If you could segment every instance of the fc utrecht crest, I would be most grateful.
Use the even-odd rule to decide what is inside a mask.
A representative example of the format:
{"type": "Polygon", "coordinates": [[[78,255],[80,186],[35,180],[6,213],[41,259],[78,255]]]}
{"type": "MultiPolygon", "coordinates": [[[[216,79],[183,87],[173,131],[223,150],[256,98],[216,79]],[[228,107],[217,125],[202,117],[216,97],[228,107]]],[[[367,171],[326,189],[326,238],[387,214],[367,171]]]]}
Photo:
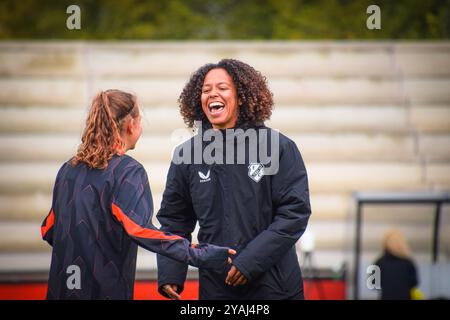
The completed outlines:
{"type": "Polygon", "coordinates": [[[248,176],[256,182],[259,182],[264,175],[264,166],[260,163],[251,163],[248,167],[249,171],[248,172],[248,176]]]}

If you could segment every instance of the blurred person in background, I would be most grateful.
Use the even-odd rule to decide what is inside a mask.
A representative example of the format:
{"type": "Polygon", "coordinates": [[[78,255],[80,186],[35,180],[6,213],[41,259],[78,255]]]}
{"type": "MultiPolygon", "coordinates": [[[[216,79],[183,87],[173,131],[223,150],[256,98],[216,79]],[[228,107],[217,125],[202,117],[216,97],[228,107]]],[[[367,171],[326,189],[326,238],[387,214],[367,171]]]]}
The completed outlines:
{"type": "Polygon", "coordinates": [[[399,229],[391,229],[384,234],[383,243],[383,253],[381,257],[377,259],[374,264],[379,266],[381,274],[381,293],[380,298],[383,300],[408,300],[417,297],[417,287],[419,283],[416,267],[412,259],[411,251],[404,235],[399,229]]]}

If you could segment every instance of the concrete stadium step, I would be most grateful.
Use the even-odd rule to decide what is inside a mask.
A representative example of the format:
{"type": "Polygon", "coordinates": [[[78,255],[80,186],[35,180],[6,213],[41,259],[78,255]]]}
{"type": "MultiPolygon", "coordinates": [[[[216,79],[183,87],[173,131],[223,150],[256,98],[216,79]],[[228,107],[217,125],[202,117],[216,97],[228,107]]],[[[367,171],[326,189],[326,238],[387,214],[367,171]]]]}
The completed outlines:
{"type": "Polygon", "coordinates": [[[200,43],[171,44],[155,43],[102,44],[77,42],[60,44],[54,43],[40,44],[5,42],[0,45],[0,89],[0,103],[5,104],[15,103],[30,104],[42,102],[49,104],[85,102],[99,88],[118,87],[135,91],[141,96],[144,103],[152,104],[162,100],[173,104],[183,85],[194,70],[207,61],[216,61],[225,55],[230,55],[249,61],[268,76],[278,102],[293,101],[309,101],[320,104],[331,102],[383,103],[389,102],[428,102],[433,103],[450,101],[448,90],[448,80],[442,77],[450,74],[450,46],[446,43],[437,43],[433,45],[405,44],[369,44],[365,43],[345,44],[309,44],[301,43],[281,46],[276,43],[268,44],[221,43],[210,44],[200,43]]]}
{"type": "Polygon", "coordinates": [[[421,133],[444,132],[450,132],[450,106],[413,106],[410,111],[410,118],[411,126],[413,127],[421,133]]]}
{"type": "Polygon", "coordinates": [[[367,132],[403,132],[409,130],[408,111],[405,107],[392,105],[390,106],[370,106],[332,105],[316,107],[310,106],[282,106],[276,105],[271,118],[267,123],[270,127],[278,129],[282,132],[285,131],[297,132],[310,131],[333,132],[344,132],[348,131],[367,132]]]}
{"type": "Polygon", "coordinates": [[[435,78],[437,79],[429,78],[416,78],[414,79],[410,79],[403,82],[405,96],[407,97],[408,103],[417,104],[444,104],[450,102],[450,83],[449,79],[445,78],[435,78]]]}
{"type": "MultiPolygon", "coordinates": [[[[10,252],[39,251],[48,250],[48,244],[41,239],[40,222],[2,222],[0,225],[0,253],[10,252]]],[[[341,220],[317,221],[311,220],[308,228],[314,234],[316,250],[343,250],[348,242],[348,233],[353,231],[346,222],[341,220]]],[[[433,224],[431,223],[418,228],[418,225],[403,225],[401,229],[409,241],[413,250],[420,251],[427,251],[431,250],[432,238],[431,230],[433,224]]],[[[380,248],[382,241],[382,236],[386,230],[393,226],[385,223],[372,223],[365,226],[363,240],[362,244],[365,249],[372,250],[380,248]]],[[[446,242],[450,241],[449,236],[443,234],[440,241],[446,242]]]]}
{"type": "MultiPolygon", "coordinates": [[[[30,252],[25,251],[14,253],[8,252],[0,253],[0,273],[34,272],[44,272],[47,276],[51,260],[51,253],[50,247],[46,250],[30,252]]],[[[332,268],[337,271],[340,269],[342,260],[343,262],[345,257],[348,261],[352,261],[350,255],[346,252],[338,250],[322,250],[315,251],[312,258],[314,267],[323,268],[332,268]]],[[[137,271],[154,271],[157,269],[156,256],[154,253],[139,248],[137,258],[137,271]]],[[[361,258],[361,262],[364,270],[368,265],[373,263],[380,254],[380,250],[365,250],[361,258]]],[[[414,260],[418,263],[429,263],[431,259],[429,253],[414,252],[414,260]]],[[[297,254],[300,263],[304,269],[304,258],[299,248],[297,254]]],[[[190,268],[193,275],[197,272],[195,268],[190,268]]]]}
{"type": "Polygon", "coordinates": [[[87,86],[86,81],[81,79],[68,79],[64,78],[58,79],[39,78],[35,79],[31,78],[0,78],[0,105],[6,105],[10,104],[25,105],[39,104],[44,105],[63,105],[84,104],[88,101],[87,86]]]}
{"type": "Polygon", "coordinates": [[[39,272],[39,271],[48,273],[50,267],[51,259],[51,250],[50,246],[46,250],[38,251],[5,252],[0,252],[0,273],[6,273],[29,272],[39,272]]]}
{"type": "MultiPolygon", "coordinates": [[[[45,192],[24,194],[8,195],[0,195],[0,221],[35,221],[42,222],[50,210],[52,199],[51,191],[46,193],[45,192]]],[[[430,205],[372,205],[370,206],[365,206],[363,212],[365,221],[392,223],[402,221],[406,224],[414,224],[418,225],[429,222],[430,217],[433,217],[434,211],[434,206],[430,205]]],[[[355,209],[355,201],[351,193],[311,193],[312,220],[316,221],[337,220],[346,220],[350,219],[352,210],[355,209]]],[[[162,198],[162,193],[158,192],[152,192],[154,207],[154,216],[153,223],[159,227],[159,223],[156,218],[156,214],[159,210],[162,198]]]]}
{"type": "Polygon", "coordinates": [[[450,163],[446,162],[444,163],[429,163],[425,168],[425,177],[426,181],[432,185],[436,189],[444,190],[448,190],[450,186],[450,163]]]}
{"type": "Polygon", "coordinates": [[[58,41],[46,42],[47,43],[39,42],[7,41],[0,43],[0,76],[80,76],[86,72],[85,62],[82,55],[85,45],[80,42],[71,42],[62,43],[58,41]]]}
{"type": "MultiPolygon", "coordinates": [[[[52,199],[51,189],[49,192],[41,192],[24,194],[6,195],[0,195],[0,221],[42,221],[47,214],[50,208],[52,199]]],[[[328,219],[344,219],[348,216],[353,200],[350,194],[333,193],[329,194],[311,194],[311,200],[314,218],[321,220],[328,219]]],[[[155,214],[159,209],[162,198],[162,193],[158,192],[152,192],[155,214]]],[[[411,217],[411,223],[422,217],[421,213],[417,213],[417,219],[415,213],[411,217]]],[[[419,210],[408,208],[409,212],[414,212],[419,210]]],[[[155,226],[159,222],[154,219],[155,226]]],[[[383,208],[382,212],[390,210],[383,208]]],[[[383,216],[379,219],[389,218],[383,216]]]]}
{"type": "MultiPolygon", "coordinates": [[[[364,221],[368,223],[381,223],[392,224],[400,222],[400,221],[406,225],[419,225],[429,223],[434,216],[435,209],[435,205],[405,204],[400,205],[384,204],[379,204],[375,205],[365,205],[363,209],[364,221]]],[[[356,201],[351,193],[311,193],[311,200],[312,213],[311,220],[318,221],[337,220],[351,222],[353,218],[356,208],[356,201]]]]}
{"type": "MultiPolygon", "coordinates": [[[[365,105],[388,104],[402,104],[408,101],[415,103],[450,103],[450,94],[447,90],[450,86],[450,79],[405,80],[404,84],[394,79],[381,79],[351,78],[343,79],[321,78],[308,79],[282,78],[273,78],[269,80],[269,85],[274,95],[274,99],[277,104],[311,104],[315,105],[334,104],[361,104],[365,105]]],[[[0,78],[0,104],[5,105],[15,104],[20,105],[70,105],[88,103],[94,94],[101,90],[115,88],[136,93],[141,102],[145,106],[164,104],[174,106],[188,78],[125,78],[121,77],[116,79],[112,78],[100,78],[92,80],[57,78],[0,78]]]]}
{"type": "MultiPolygon", "coordinates": [[[[307,166],[310,179],[310,190],[313,192],[326,192],[366,190],[383,190],[387,191],[404,190],[414,190],[432,188],[434,181],[424,179],[423,174],[423,168],[419,163],[403,162],[387,162],[365,163],[358,162],[348,163],[311,163],[307,166]]],[[[443,168],[439,171],[442,175],[447,173],[446,168],[443,168]]],[[[444,186],[446,181],[443,180],[444,186]]]]}
{"type": "MultiPolygon", "coordinates": [[[[16,106],[0,107],[0,132],[5,133],[49,133],[53,134],[68,133],[77,133],[80,137],[84,128],[88,110],[87,104],[85,108],[78,106],[66,108],[62,106],[54,107],[38,106],[24,107],[16,106]]],[[[170,133],[175,130],[186,127],[179,113],[178,108],[174,107],[166,107],[144,108],[142,114],[143,118],[142,123],[145,132],[154,133],[170,133]]]]}
{"type": "MultiPolygon", "coordinates": [[[[22,162],[34,162],[59,161],[62,163],[71,158],[76,152],[78,147],[81,143],[81,139],[80,135],[66,134],[57,136],[53,134],[41,134],[37,135],[29,134],[23,135],[0,135],[0,144],[4,148],[3,152],[0,156],[0,161],[7,161],[19,163],[22,162]]],[[[172,153],[172,149],[176,146],[176,143],[172,142],[170,136],[162,135],[150,135],[141,138],[138,143],[139,150],[129,152],[130,155],[145,161],[170,161],[172,153]]]]}
{"type": "Polygon", "coordinates": [[[380,77],[395,76],[400,73],[407,76],[450,75],[450,47],[448,43],[440,42],[425,44],[421,43],[397,42],[374,43],[366,42],[340,43],[336,42],[258,42],[249,42],[233,41],[208,43],[204,42],[145,42],[131,41],[123,43],[103,42],[50,42],[42,43],[5,41],[0,44],[0,75],[40,76],[83,75],[89,73],[105,76],[155,76],[187,76],[203,64],[217,61],[225,57],[233,57],[248,62],[268,76],[278,76],[291,75],[311,77],[320,76],[342,77],[347,76],[376,76],[380,77]]]}
{"type": "MultiPolygon", "coordinates": [[[[283,131],[300,132],[317,131],[319,127],[321,132],[395,132],[406,132],[412,130],[416,130],[421,133],[450,132],[450,104],[446,106],[415,106],[410,109],[400,106],[357,106],[335,105],[328,106],[282,105],[276,105],[271,120],[267,122],[268,126],[283,131]]],[[[87,107],[78,106],[67,108],[61,106],[52,108],[41,106],[22,107],[18,106],[2,106],[0,110],[0,132],[13,133],[17,132],[46,133],[74,133],[81,134],[87,115],[87,107]]],[[[145,132],[165,133],[186,127],[182,121],[177,105],[143,109],[143,124],[145,132]]]]}
{"type": "MultiPolygon", "coordinates": [[[[449,106],[416,108],[411,110],[401,106],[368,106],[334,105],[317,107],[305,105],[276,105],[270,121],[267,121],[267,125],[282,132],[334,132],[343,133],[347,132],[376,133],[392,132],[405,133],[415,130],[426,133],[441,132],[450,132],[450,123],[447,114],[450,118],[450,103],[449,106]]],[[[53,108],[42,106],[21,107],[17,106],[5,106],[0,108],[0,133],[76,133],[81,135],[87,115],[87,107],[77,107],[65,108],[61,106],[53,108]]],[[[187,128],[180,115],[177,105],[143,108],[143,121],[144,133],[171,133],[175,130],[187,128]]]]}
{"type": "MultiPolygon", "coordinates": [[[[298,145],[306,162],[331,159],[338,161],[379,160],[416,160],[415,139],[412,135],[394,134],[326,133],[305,133],[303,134],[291,134],[287,135],[298,145]]],[[[75,154],[78,146],[81,142],[80,136],[71,134],[54,136],[54,134],[9,134],[0,136],[0,143],[2,150],[0,161],[22,162],[27,161],[65,161],[75,154]]],[[[139,141],[136,149],[128,153],[140,161],[170,161],[174,148],[178,145],[180,140],[173,135],[145,134],[139,141]]],[[[448,135],[429,135],[419,138],[419,153],[432,160],[450,160],[450,134],[448,135]]]]}
{"type": "MultiPolygon", "coordinates": [[[[431,252],[432,238],[432,219],[430,219],[430,224],[425,224],[421,227],[414,225],[388,224],[383,222],[377,223],[371,221],[370,224],[364,224],[364,235],[362,239],[362,245],[363,249],[372,251],[381,249],[384,232],[393,227],[399,227],[404,233],[412,249],[419,252],[431,252]]],[[[354,232],[348,223],[338,220],[334,221],[330,220],[325,222],[316,222],[312,220],[307,228],[314,234],[317,251],[326,250],[343,250],[347,247],[352,246],[352,242],[348,243],[353,239],[347,236],[354,232]]],[[[441,242],[448,242],[450,239],[447,235],[442,235],[441,242]]]]}
{"type": "Polygon", "coordinates": [[[48,214],[52,204],[52,191],[47,192],[41,192],[25,194],[11,195],[0,195],[0,221],[14,221],[18,222],[23,221],[35,221],[42,222],[45,217],[48,214]]]}
{"type": "MultiPolygon", "coordinates": [[[[317,105],[336,104],[361,104],[365,105],[382,104],[427,103],[450,103],[450,80],[444,79],[421,79],[404,81],[403,86],[398,80],[346,79],[331,79],[327,78],[305,79],[283,79],[269,79],[269,85],[274,95],[274,99],[277,104],[313,104],[317,105]]],[[[136,93],[143,105],[147,106],[163,104],[171,104],[175,105],[187,79],[135,79],[131,78],[123,79],[100,79],[88,82],[80,79],[16,78],[1,78],[0,83],[0,105],[34,105],[38,104],[57,105],[68,105],[88,103],[97,91],[115,88],[136,93]]]]}
{"type": "MultiPolygon", "coordinates": [[[[428,163],[425,168],[420,163],[404,161],[400,162],[347,162],[330,162],[319,161],[307,163],[307,167],[310,179],[310,187],[313,192],[349,192],[359,190],[414,190],[438,187],[450,187],[449,172],[450,163],[428,163]]],[[[20,194],[39,191],[48,192],[52,188],[57,172],[62,163],[57,162],[45,162],[41,163],[29,162],[20,163],[2,162],[0,166],[0,192],[4,194],[20,194]]],[[[169,162],[142,162],[148,173],[150,184],[155,192],[161,192],[164,188],[169,162]]]]}
{"type": "Polygon", "coordinates": [[[418,152],[422,158],[431,161],[450,161],[450,135],[446,134],[424,134],[418,136],[418,152]]]}
{"type": "MultiPolygon", "coordinates": [[[[0,275],[10,273],[14,274],[24,272],[29,272],[33,273],[37,272],[41,272],[45,273],[44,282],[47,278],[48,272],[51,261],[51,247],[47,245],[48,248],[46,248],[40,251],[31,251],[9,252],[0,252],[0,275]]],[[[153,253],[141,248],[138,248],[136,267],[138,271],[155,271],[157,268],[156,255],[153,253]]]]}
{"type": "MultiPolygon", "coordinates": [[[[58,171],[63,163],[50,161],[41,163],[29,162],[19,163],[9,162],[0,163],[0,193],[6,196],[17,194],[28,194],[31,192],[42,192],[47,193],[52,191],[53,185],[58,171]]],[[[157,163],[143,163],[149,175],[150,184],[154,190],[163,190],[169,163],[156,162],[157,163]]]]}
{"type": "MultiPolygon", "coordinates": [[[[323,78],[305,79],[288,78],[273,78],[268,80],[269,86],[274,95],[274,99],[277,104],[312,104],[316,105],[333,104],[361,104],[365,105],[378,104],[426,103],[450,103],[450,80],[446,78],[418,79],[404,80],[402,83],[395,79],[382,79],[350,78],[336,79],[324,77],[323,78]]],[[[97,79],[92,82],[91,94],[109,88],[118,88],[136,93],[144,105],[163,104],[175,104],[188,78],[164,79],[141,79],[127,78],[125,81],[122,77],[118,79],[104,78],[97,79]]],[[[3,100],[0,94],[0,102],[15,102],[10,100],[3,100]]]]}
{"type": "MultiPolygon", "coordinates": [[[[325,161],[331,159],[338,161],[358,161],[409,160],[415,159],[414,138],[408,135],[398,134],[329,134],[312,133],[310,134],[296,134],[288,135],[297,145],[302,153],[304,160],[308,163],[315,161],[325,161]]],[[[433,151],[433,147],[428,147],[427,151],[433,151]]],[[[440,150],[436,153],[440,154],[440,150]]],[[[446,143],[445,138],[443,143],[446,143]]]]}

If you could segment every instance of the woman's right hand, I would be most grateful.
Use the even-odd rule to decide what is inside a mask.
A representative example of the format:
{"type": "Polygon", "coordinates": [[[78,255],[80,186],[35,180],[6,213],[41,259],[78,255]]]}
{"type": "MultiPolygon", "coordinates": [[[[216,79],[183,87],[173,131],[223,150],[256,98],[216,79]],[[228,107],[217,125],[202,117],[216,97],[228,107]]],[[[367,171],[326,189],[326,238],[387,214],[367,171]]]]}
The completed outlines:
{"type": "Polygon", "coordinates": [[[236,251],[232,249],[227,247],[223,247],[210,244],[202,244],[193,246],[193,254],[194,258],[193,265],[199,268],[204,268],[219,269],[223,267],[227,264],[231,264],[232,262],[231,256],[235,255],[236,251]]]}

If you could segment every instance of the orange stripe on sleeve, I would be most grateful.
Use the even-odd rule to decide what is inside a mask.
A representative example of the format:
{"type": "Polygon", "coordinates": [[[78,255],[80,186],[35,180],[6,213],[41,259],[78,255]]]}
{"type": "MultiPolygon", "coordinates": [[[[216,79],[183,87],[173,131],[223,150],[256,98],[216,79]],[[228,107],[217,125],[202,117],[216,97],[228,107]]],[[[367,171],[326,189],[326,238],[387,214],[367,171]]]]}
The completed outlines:
{"type": "Polygon", "coordinates": [[[129,235],[141,238],[153,239],[160,240],[179,240],[184,238],[175,235],[169,236],[165,235],[164,232],[156,230],[141,227],[133,221],[122,211],[120,207],[113,203],[112,208],[113,215],[122,223],[126,231],[129,235]]]}
{"type": "Polygon", "coordinates": [[[54,212],[52,208],[49,214],[46,219],[45,224],[45,225],[41,227],[41,232],[42,238],[44,238],[48,231],[53,227],[54,223],[54,212]]]}

